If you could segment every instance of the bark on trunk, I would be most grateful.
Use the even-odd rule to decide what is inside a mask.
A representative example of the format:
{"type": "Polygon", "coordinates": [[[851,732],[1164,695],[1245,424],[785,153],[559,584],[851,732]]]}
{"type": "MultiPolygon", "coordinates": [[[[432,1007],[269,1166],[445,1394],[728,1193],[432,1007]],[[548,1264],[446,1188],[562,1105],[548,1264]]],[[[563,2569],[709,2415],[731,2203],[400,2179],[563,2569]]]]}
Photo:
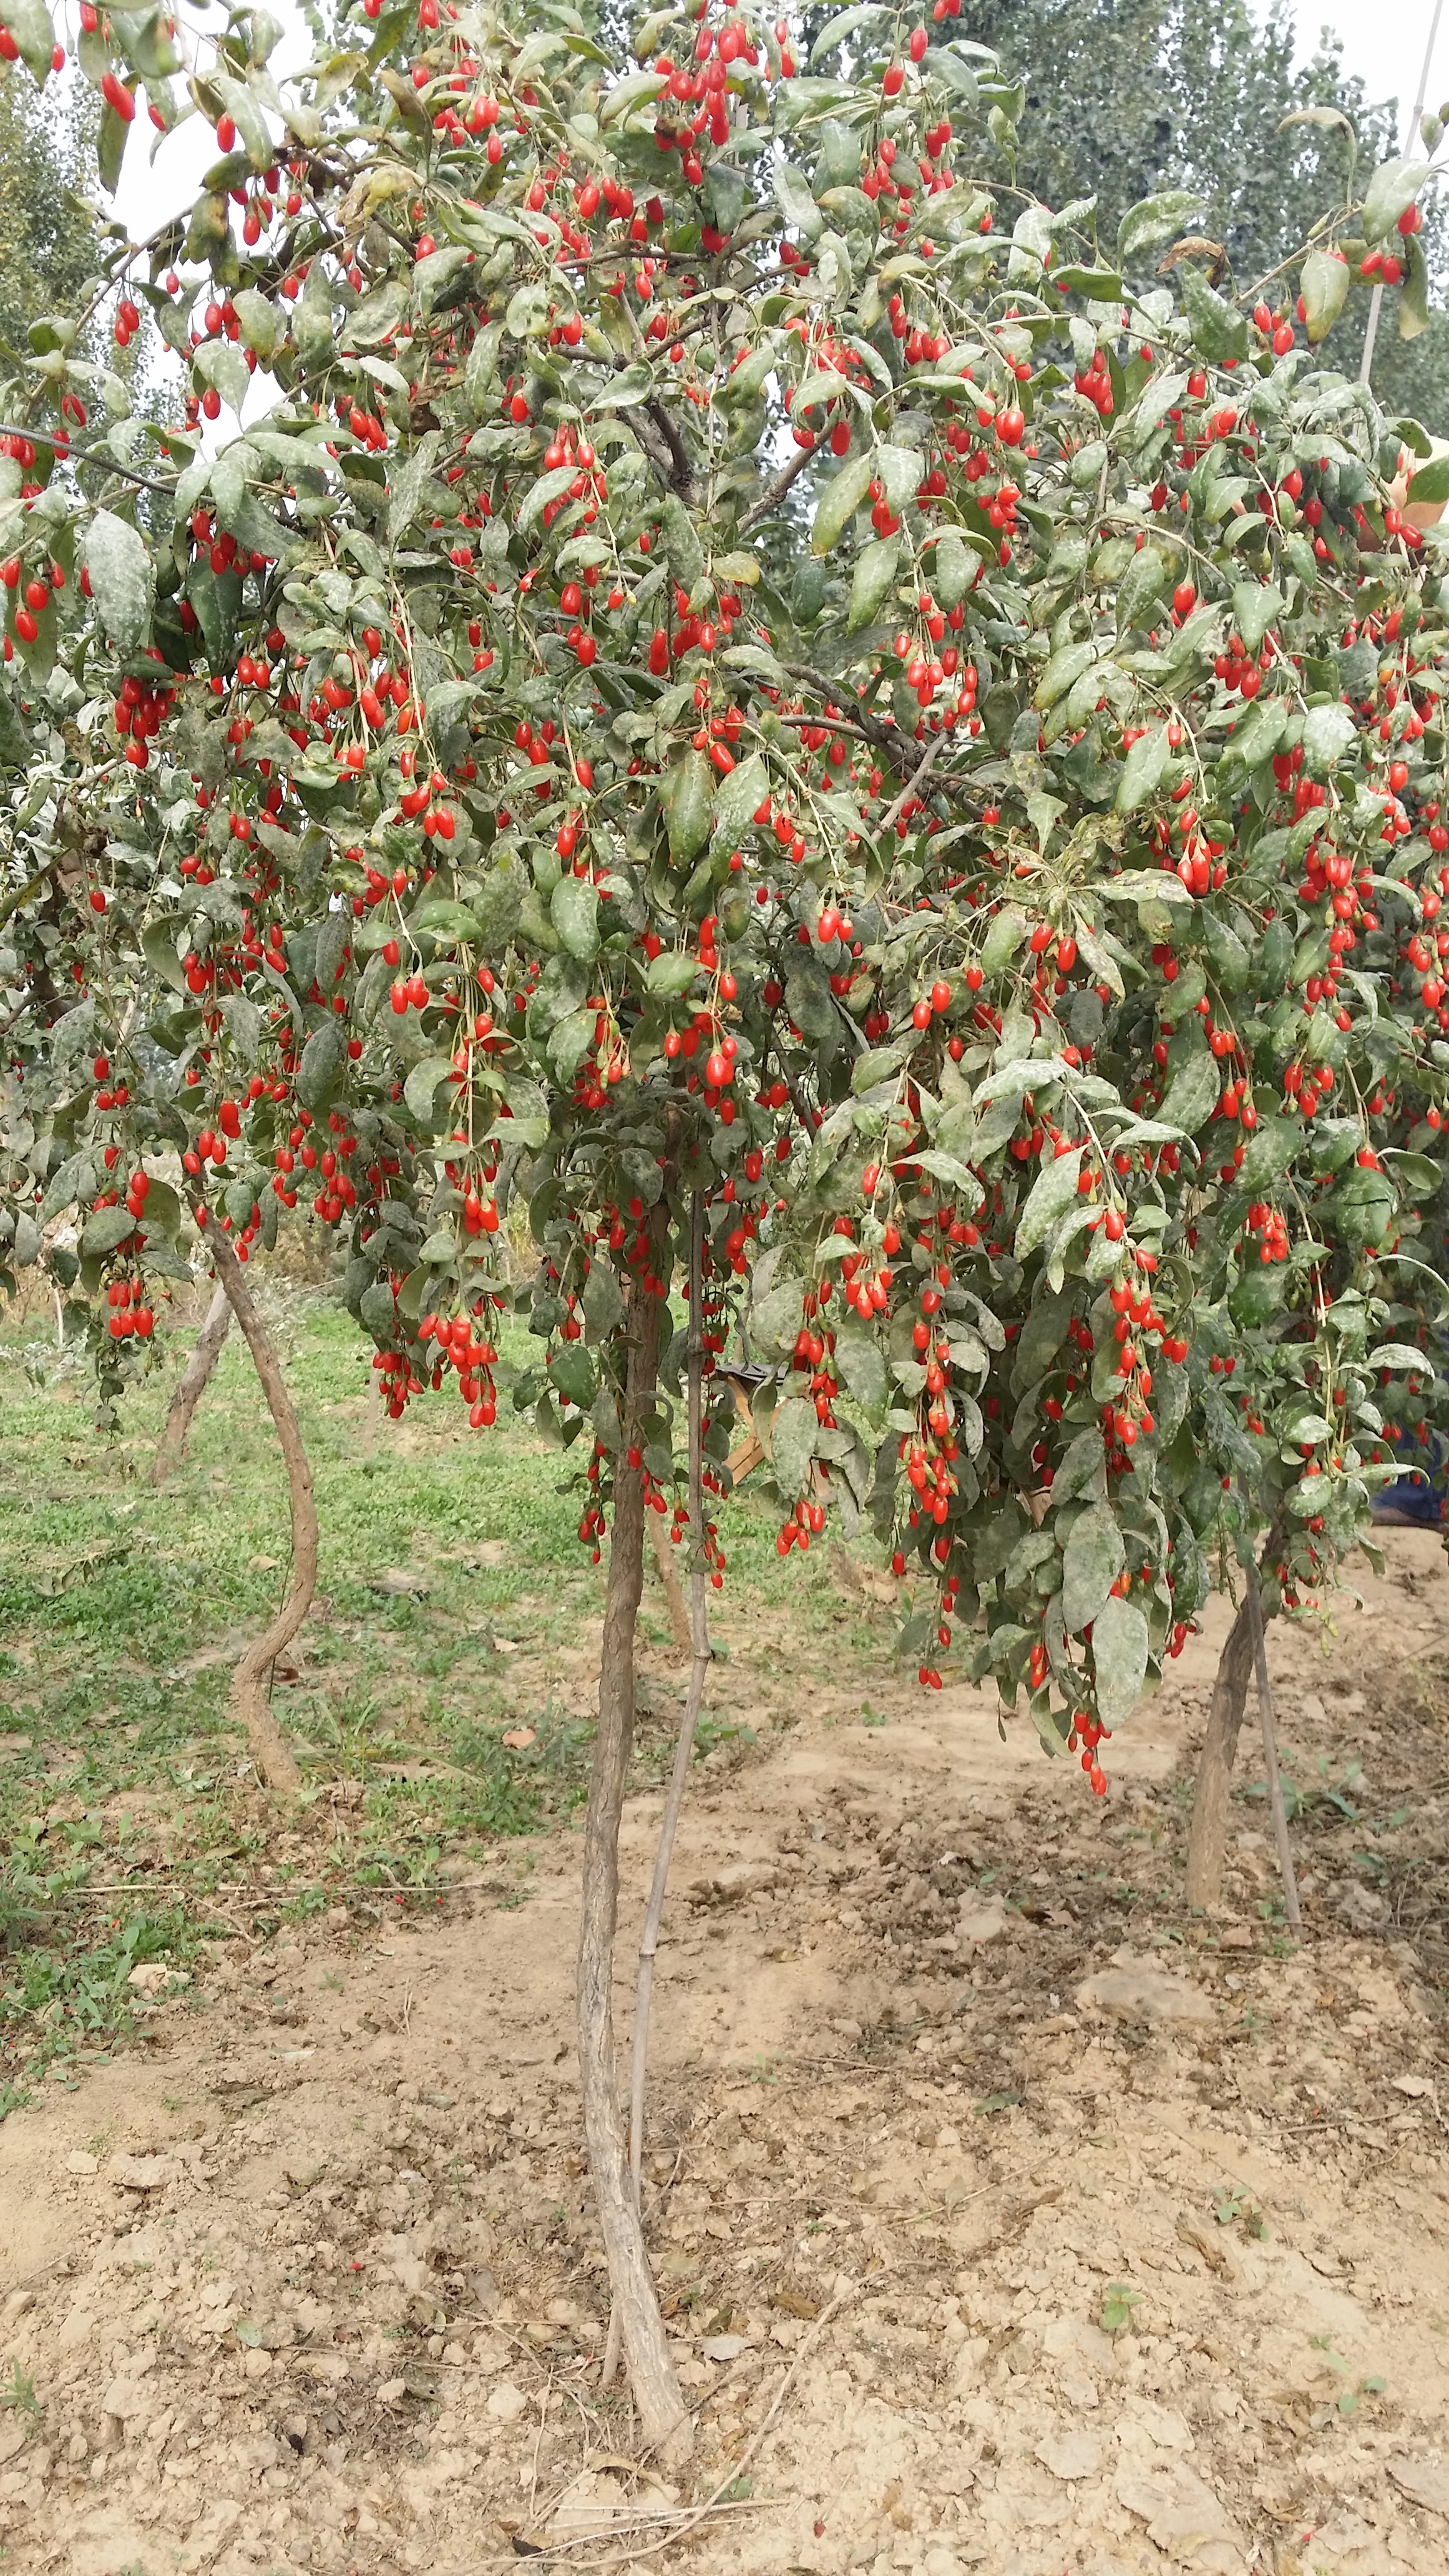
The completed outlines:
{"type": "Polygon", "coordinates": [[[592,1765],[586,1825],[577,1978],[578,2051],[585,2134],[611,2285],[645,2446],[672,2468],[684,2465],[692,2446],[692,2433],[664,2330],[629,2169],[627,2133],[617,2083],[612,2006],[612,1983],[618,1888],[618,1840],[633,1728],[635,1627],[642,1590],[645,1505],[641,1473],[626,1463],[656,1385],[663,1300],[634,1284],[626,1294],[627,1373],[614,1503],[599,1689],[599,1722],[592,1765]]]}
{"type": "Polygon", "coordinates": [[[214,1371],[231,1323],[232,1309],[224,1286],[218,1282],[189,1360],[173,1394],[153,1465],[151,1481],[159,1485],[184,1457],[192,1417],[214,1371]]]}
{"type": "Polygon", "coordinates": [[[1250,1599],[1245,1593],[1224,1646],[1217,1671],[1206,1735],[1196,1775],[1187,1864],[1186,1894],[1189,1905],[1214,1912],[1220,1903],[1232,1774],[1254,1661],[1254,1631],[1250,1599]]]}
{"type": "MultiPolygon", "coordinates": [[[[1251,1597],[1246,1588],[1219,1662],[1206,1734],[1196,1776],[1187,1861],[1186,1893],[1189,1904],[1213,1912],[1220,1906],[1232,1774],[1255,1661],[1255,1631],[1251,1597]]],[[[1264,1537],[1256,1567],[1250,1555],[1244,1571],[1245,1584],[1256,1583],[1261,1603],[1260,1565],[1275,1561],[1283,1544],[1283,1526],[1275,1520],[1264,1537]]]]}
{"type": "Polygon", "coordinates": [[[301,1775],[266,1698],[262,1678],[299,1629],[314,1598],[318,1555],[318,1527],[311,1474],[296,1416],[274,1351],[260,1319],[236,1254],[222,1229],[207,1214],[201,1225],[220,1283],[251,1352],[280,1443],[287,1479],[292,1531],[292,1578],[287,1599],[263,1633],[245,1650],[233,1673],[230,1697],[231,1714],[243,1725],[257,1772],[269,1786],[292,1793],[301,1788],[301,1775]]]}

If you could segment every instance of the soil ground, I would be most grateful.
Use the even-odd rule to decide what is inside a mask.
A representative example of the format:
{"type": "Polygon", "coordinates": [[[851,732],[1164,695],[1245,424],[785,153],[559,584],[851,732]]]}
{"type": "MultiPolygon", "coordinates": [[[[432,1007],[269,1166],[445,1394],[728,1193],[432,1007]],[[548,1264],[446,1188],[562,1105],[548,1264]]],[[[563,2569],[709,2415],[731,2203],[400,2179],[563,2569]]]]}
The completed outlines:
{"type": "MultiPolygon", "coordinates": [[[[289,2569],[466,2576],[541,2552],[580,2568],[681,2563],[697,2571],[1119,2576],[1147,2569],[1440,2576],[1449,2553],[1449,1866],[1449,1584],[1435,1539],[1399,1531],[1325,1650],[1313,1628],[1269,1632],[1304,1891],[1304,1939],[1286,1939],[1253,1739],[1247,1732],[1222,1919],[1189,1919],[1181,1899],[1187,1782],[1227,1613],[1220,1609],[1112,1747],[1107,1806],[972,1691],[928,1696],[889,1677],[890,1616],[855,1592],[831,1629],[733,1628],[711,1695],[755,1736],[720,1740],[695,1772],[675,1864],[655,2001],[645,2211],[699,2446],[682,2491],[638,2464],[626,2397],[600,2386],[605,2289],[582,2152],[571,2028],[578,1824],[511,1846],[428,1913],[359,1927],[345,1906],[256,1940],[243,1923],[179,1991],[158,1961],[137,2048],[42,2091],[0,2128],[0,2506],[6,2567],[90,2576],[253,2576],[289,2569]],[[861,1625],[879,1652],[862,1705],[861,1625]],[[717,2511],[691,2524],[685,2506],[724,2489],[717,2511]]],[[[633,1958],[661,1801],[647,1788],[626,1817],[619,2017],[626,2044],[633,1958]]],[[[596,1629],[555,1650],[551,1686],[586,1717],[596,1629]]],[[[656,1640],[645,1687],[657,1715],[673,1715],[684,1670],[656,1640]]]]}

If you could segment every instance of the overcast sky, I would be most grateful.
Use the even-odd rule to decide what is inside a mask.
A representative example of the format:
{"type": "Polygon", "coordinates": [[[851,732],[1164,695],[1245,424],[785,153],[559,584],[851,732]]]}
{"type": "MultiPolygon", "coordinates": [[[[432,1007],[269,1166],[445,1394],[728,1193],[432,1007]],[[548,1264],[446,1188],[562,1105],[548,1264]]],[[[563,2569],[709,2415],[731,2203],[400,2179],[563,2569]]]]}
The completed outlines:
{"type": "MultiPolygon", "coordinates": [[[[1434,0],[1291,0],[1300,54],[1307,59],[1316,49],[1321,29],[1327,27],[1342,40],[1345,69],[1362,77],[1372,98],[1399,97],[1402,124],[1413,104],[1434,13],[1434,0]]],[[[1431,108],[1449,96],[1449,10],[1446,6],[1439,30],[1427,93],[1431,108]]]]}

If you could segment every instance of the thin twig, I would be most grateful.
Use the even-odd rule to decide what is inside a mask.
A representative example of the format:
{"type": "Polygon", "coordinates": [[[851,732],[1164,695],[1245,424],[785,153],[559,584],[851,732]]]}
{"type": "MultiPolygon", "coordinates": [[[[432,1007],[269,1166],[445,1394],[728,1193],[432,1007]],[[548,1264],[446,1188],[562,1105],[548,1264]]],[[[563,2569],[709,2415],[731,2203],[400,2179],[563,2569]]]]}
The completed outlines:
{"type": "Polygon", "coordinates": [[[26,429],[0,422],[0,436],[16,437],[55,448],[60,463],[97,464],[105,470],[150,490],[169,496],[176,490],[176,483],[165,483],[122,464],[106,451],[77,449],[70,446],[63,431],[52,433],[36,425],[26,429]]]}
{"type": "Polygon", "coordinates": [[[947,737],[944,730],[933,737],[900,793],[881,821],[872,827],[878,838],[894,827],[911,798],[919,794],[922,787],[946,743],[947,737]]]}
{"type": "Polygon", "coordinates": [[[814,449],[801,449],[777,473],[755,501],[743,513],[738,524],[737,534],[742,537],[778,506],[788,493],[814,453],[814,449]]]}

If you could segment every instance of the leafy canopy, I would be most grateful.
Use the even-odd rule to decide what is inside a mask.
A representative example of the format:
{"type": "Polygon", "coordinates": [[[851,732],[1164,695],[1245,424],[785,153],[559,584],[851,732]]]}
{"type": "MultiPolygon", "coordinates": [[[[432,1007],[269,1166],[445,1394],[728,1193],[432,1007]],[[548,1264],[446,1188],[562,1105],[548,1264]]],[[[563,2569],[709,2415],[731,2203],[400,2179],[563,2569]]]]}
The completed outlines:
{"type": "MultiPolygon", "coordinates": [[[[786,24],[714,4],[654,13],[619,60],[558,0],[526,13],[367,0],[299,81],[273,84],[274,22],[240,11],[186,83],[167,21],[127,9],[82,39],[110,173],[153,117],[206,116],[219,156],[187,221],[112,257],[94,304],[128,334],[146,308],[191,371],[184,421],[138,420],[122,377],[80,354],[92,314],[36,322],[0,460],[6,663],[4,1248],[12,1277],[40,1256],[92,1314],[103,1408],[148,1361],[157,1302],[208,1206],[245,1252],[301,1211],[334,1233],[342,1295],[371,1334],[393,1412],[431,1382],[494,1423],[500,1224],[524,1206],[539,1258],[527,1305],[538,1357],[505,1398],[571,1460],[595,1552],[626,1477],[665,1509],[678,1477],[680,1339],[654,1365],[643,1317],[666,1296],[696,1195],[706,1199],[710,1363],[746,1318],[788,1550],[867,1515],[912,1583],[906,1639],[924,1678],[985,1673],[1086,1764],[1191,1623],[1239,1528],[1277,1527],[1276,1575],[1292,1603],[1353,1543],[1374,1480],[1393,1472],[1380,1383],[1409,1425],[1434,1306],[1449,1005],[1441,969],[1444,588],[1438,541],[1405,519],[1405,476],[1429,441],[1331,368],[1319,344],[1349,296],[1354,241],[1410,245],[1424,172],[1393,167],[1329,209],[1298,275],[1306,318],[1241,296],[1171,185],[1101,232],[1091,198],[1056,209],[977,174],[1014,156],[1023,93],[982,47],[868,4],[829,20],[802,61],[786,24]]],[[[712,1492],[725,1488],[733,1398],[716,1376],[707,1442],[712,1492]]],[[[40,0],[0,0],[30,66],[49,53],[40,0]]]]}

